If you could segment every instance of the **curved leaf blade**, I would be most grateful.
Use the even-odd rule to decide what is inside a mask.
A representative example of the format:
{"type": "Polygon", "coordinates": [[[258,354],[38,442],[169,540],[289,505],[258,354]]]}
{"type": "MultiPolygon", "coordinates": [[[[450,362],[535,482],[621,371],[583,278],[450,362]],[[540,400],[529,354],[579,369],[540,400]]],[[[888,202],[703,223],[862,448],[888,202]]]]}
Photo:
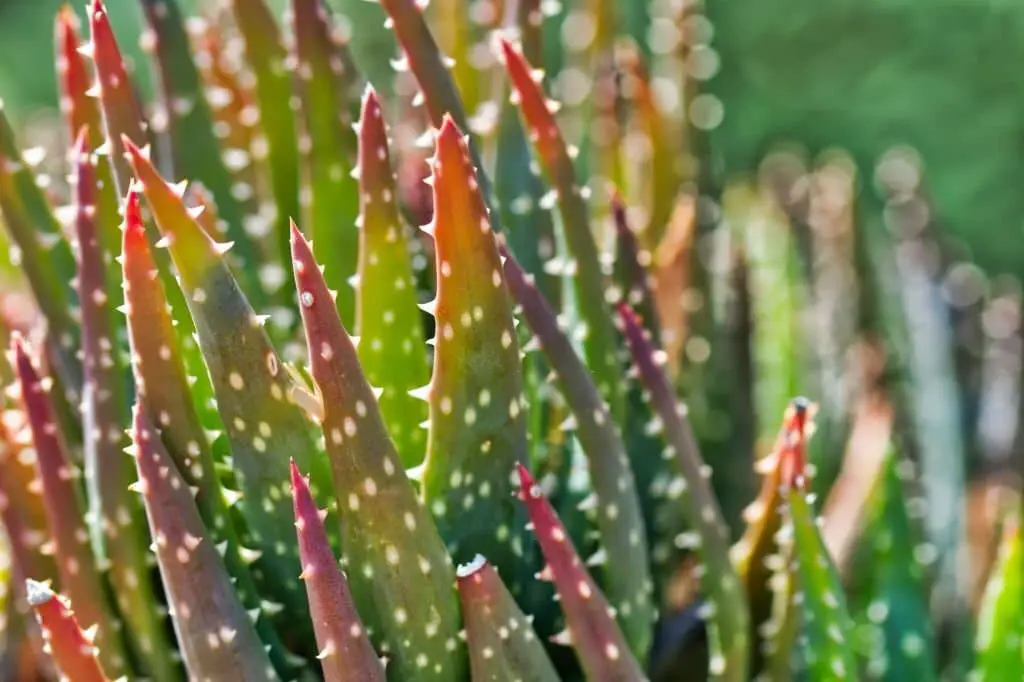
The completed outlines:
{"type": "Polygon", "coordinates": [[[132,427],[132,441],[139,478],[135,488],[142,494],[161,576],[170,601],[171,615],[188,675],[195,679],[234,679],[275,681],[279,679],[245,610],[239,601],[229,576],[193,502],[191,493],[163,446],[149,418],[140,406],[135,406],[132,427]]]}

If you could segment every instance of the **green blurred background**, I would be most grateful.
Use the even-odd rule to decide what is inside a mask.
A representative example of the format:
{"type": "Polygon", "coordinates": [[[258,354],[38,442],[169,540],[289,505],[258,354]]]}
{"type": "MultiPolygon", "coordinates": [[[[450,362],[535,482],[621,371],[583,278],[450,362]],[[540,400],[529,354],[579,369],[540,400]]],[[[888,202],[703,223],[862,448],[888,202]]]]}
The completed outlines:
{"type": "MultiPolygon", "coordinates": [[[[963,254],[991,274],[1020,274],[1024,267],[1024,73],[1024,3],[999,0],[939,0],[923,3],[907,0],[833,0],[823,3],[812,0],[720,0],[706,4],[711,42],[717,58],[700,87],[721,99],[725,117],[710,135],[713,154],[727,172],[751,168],[771,146],[781,141],[799,141],[813,154],[832,146],[846,149],[864,170],[893,145],[910,145],[925,161],[928,192],[933,198],[941,227],[964,246],[963,254]]],[[[0,0],[0,91],[16,120],[56,102],[49,35],[59,0],[0,0]]],[[[386,71],[391,51],[381,27],[379,8],[362,0],[335,0],[358,27],[353,33],[354,51],[381,55],[373,61],[386,71]]],[[[110,0],[111,16],[119,36],[136,35],[142,17],[135,0],[110,0]]],[[[621,0],[622,18],[631,34],[648,32],[646,18],[631,9],[645,4],[621,0]]],[[[145,90],[151,75],[144,69],[137,75],[145,90]]],[[[126,46],[137,57],[140,52],[136,41],[126,46]]]]}

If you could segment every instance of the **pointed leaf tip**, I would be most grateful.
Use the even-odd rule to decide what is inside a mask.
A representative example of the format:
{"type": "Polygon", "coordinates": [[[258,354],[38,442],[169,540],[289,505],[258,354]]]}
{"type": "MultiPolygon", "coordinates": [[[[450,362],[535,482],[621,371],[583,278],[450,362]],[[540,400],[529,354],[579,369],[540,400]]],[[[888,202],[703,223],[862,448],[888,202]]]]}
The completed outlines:
{"type": "Polygon", "coordinates": [[[598,682],[617,680],[641,681],[646,679],[639,664],[629,649],[624,636],[613,616],[613,611],[579,556],[561,520],[525,466],[517,462],[516,467],[521,486],[520,494],[534,528],[534,534],[546,562],[545,572],[554,583],[565,619],[567,633],[588,679],[598,682]]]}
{"type": "Polygon", "coordinates": [[[313,499],[306,481],[293,459],[290,464],[294,513],[304,580],[319,653],[318,657],[326,682],[384,682],[383,669],[366,634],[366,630],[358,614],[346,579],[339,569],[327,539],[322,516],[313,499]]]}
{"type": "Polygon", "coordinates": [[[54,598],[55,594],[47,584],[30,579],[26,579],[26,597],[29,605],[34,607],[45,603],[54,598]]]}

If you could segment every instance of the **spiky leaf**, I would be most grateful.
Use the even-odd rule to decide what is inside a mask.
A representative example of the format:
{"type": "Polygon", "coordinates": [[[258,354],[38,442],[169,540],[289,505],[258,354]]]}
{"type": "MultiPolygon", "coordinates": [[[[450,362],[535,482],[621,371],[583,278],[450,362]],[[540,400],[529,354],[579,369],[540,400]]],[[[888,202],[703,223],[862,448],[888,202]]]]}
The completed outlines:
{"type": "Polygon", "coordinates": [[[373,649],[353,601],[346,578],[339,568],[329,544],[323,520],[326,513],[318,509],[300,472],[292,461],[291,476],[295,521],[302,564],[302,578],[305,583],[319,651],[318,657],[326,682],[381,682],[385,679],[382,664],[373,649]]]}
{"type": "Polygon", "coordinates": [[[47,320],[50,336],[51,352],[63,383],[70,392],[69,399],[75,400],[81,388],[82,370],[77,354],[79,343],[79,331],[71,314],[71,307],[78,299],[71,284],[75,274],[74,256],[46,199],[36,182],[32,168],[26,164],[14,140],[13,131],[0,101],[0,209],[5,227],[37,304],[47,320]]]}
{"type": "Polygon", "coordinates": [[[296,633],[305,629],[311,638],[312,632],[306,621],[293,616],[306,613],[307,604],[298,580],[299,562],[293,538],[294,529],[288,496],[288,456],[295,457],[297,464],[313,470],[314,494],[328,491],[329,477],[325,463],[314,448],[305,417],[293,401],[293,384],[257,317],[223,261],[224,245],[214,242],[190,215],[177,192],[161,178],[137,147],[128,142],[131,161],[159,227],[168,242],[197,328],[199,343],[214,386],[219,410],[223,416],[231,448],[232,459],[244,497],[239,505],[262,555],[254,567],[256,578],[273,597],[293,611],[291,620],[296,633]]]}
{"type": "Polygon", "coordinates": [[[781,480],[788,518],[788,529],[793,539],[792,567],[800,597],[804,659],[811,678],[823,682],[846,680],[855,673],[857,662],[852,645],[853,623],[849,615],[841,582],[818,530],[812,504],[808,498],[807,487],[808,483],[802,449],[786,449],[779,463],[781,480]]]}
{"type": "Polygon", "coordinates": [[[88,9],[91,43],[81,49],[92,57],[96,68],[96,78],[92,93],[98,97],[103,115],[110,161],[112,165],[119,196],[126,196],[131,178],[131,168],[126,158],[122,135],[141,147],[150,143],[148,127],[142,112],[138,98],[126,68],[105,7],[102,0],[92,0],[88,9]]]}
{"type": "Polygon", "coordinates": [[[359,186],[350,173],[356,162],[357,140],[352,124],[358,101],[359,76],[344,43],[334,37],[327,7],[322,0],[291,0],[291,12],[295,39],[296,87],[301,105],[303,127],[300,148],[303,152],[304,183],[309,203],[303,219],[304,228],[313,240],[318,261],[325,265],[329,284],[338,292],[336,301],[343,323],[350,327],[355,324],[355,293],[349,281],[356,273],[359,236],[356,225],[360,201],[359,186]]]}
{"type": "Polygon", "coordinates": [[[258,276],[259,249],[244,228],[245,213],[255,211],[255,205],[240,199],[233,185],[233,179],[223,158],[220,144],[214,132],[213,119],[191,51],[180,8],[176,0],[141,0],[152,36],[161,87],[162,101],[167,116],[173,174],[202,183],[215,197],[218,214],[226,226],[226,238],[236,243],[232,255],[254,305],[261,305],[266,297],[258,276]]]}
{"type": "Polygon", "coordinates": [[[419,501],[389,438],[372,389],[360,369],[354,344],[342,325],[325,282],[303,235],[293,226],[292,245],[295,276],[313,376],[319,391],[320,419],[333,472],[345,560],[358,607],[372,629],[379,649],[392,659],[388,667],[388,679],[406,681],[459,679],[464,669],[463,652],[458,644],[459,614],[453,587],[453,570],[435,526],[419,501]]]}
{"type": "Polygon", "coordinates": [[[706,587],[709,602],[713,604],[713,626],[710,631],[711,657],[709,671],[715,680],[745,680],[749,650],[749,613],[742,587],[729,555],[729,533],[716,498],[708,482],[710,470],[703,462],[683,404],[679,402],[663,369],[659,364],[659,357],[632,309],[623,304],[620,308],[620,318],[624,326],[626,339],[643,384],[649,394],[649,400],[664,430],[666,442],[674,453],[679,472],[686,484],[682,498],[688,522],[697,532],[697,548],[706,573],[715,577],[706,587]]]}
{"type": "MultiPolygon", "coordinates": [[[[256,80],[256,98],[259,110],[260,127],[266,139],[268,161],[276,215],[273,231],[282,266],[288,271],[288,239],[289,221],[302,214],[299,199],[299,155],[297,146],[295,117],[291,107],[292,85],[286,66],[287,53],[282,43],[279,29],[272,14],[263,0],[231,0],[232,13],[245,44],[245,54],[256,80]]],[[[290,292],[290,285],[285,288],[290,292]]]]}
{"type": "Polygon", "coordinates": [[[639,682],[646,679],[639,664],[633,656],[604,596],[582,562],[557,515],[526,468],[517,464],[520,487],[519,496],[527,509],[537,539],[547,563],[540,576],[554,583],[565,618],[567,629],[559,641],[573,646],[588,679],[594,682],[639,682]]]}
{"type": "Polygon", "coordinates": [[[61,590],[74,602],[78,620],[85,627],[99,627],[96,639],[104,669],[112,675],[121,675],[127,671],[117,623],[106,601],[102,578],[90,549],[83,511],[75,481],[79,473],[69,462],[64,443],[56,426],[53,410],[47,391],[20,337],[13,338],[14,363],[17,373],[21,399],[27,416],[37,458],[38,478],[45,508],[54,555],[58,558],[61,590]]]}
{"type": "MultiPolygon", "coordinates": [[[[122,258],[127,321],[137,395],[147,413],[155,415],[161,439],[182,478],[194,491],[195,503],[204,524],[218,544],[225,566],[235,582],[240,601],[248,611],[261,608],[261,599],[235,529],[226,493],[219,480],[210,438],[205,431],[190,390],[180,347],[175,336],[172,320],[141,221],[138,193],[132,190],[126,200],[122,258]]],[[[279,674],[286,678],[297,668],[281,644],[270,619],[261,617],[256,622],[257,629],[279,674]]]]}
{"type": "Polygon", "coordinates": [[[132,438],[139,478],[136,487],[143,497],[160,572],[170,603],[172,619],[188,674],[193,679],[279,680],[277,675],[221,561],[220,556],[197,511],[191,492],[164,448],[146,413],[137,404],[133,413],[132,438]]]}
{"type": "Polygon", "coordinates": [[[979,630],[976,644],[977,654],[976,671],[984,681],[1015,680],[1024,676],[1024,591],[1021,586],[1024,581],[1024,557],[1019,518],[1012,516],[1007,519],[997,561],[986,585],[982,608],[979,617],[979,630]]]}
{"type": "Polygon", "coordinates": [[[54,593],[47,584],[28,579],[26,583],[27,598],[29,605],[33,608],[40,626],[50,654],[57,668],[66,679],[84,682],[108,682],[108,678],[101,667],[96,646],[92,640],[92,634],[83,631],[69,605],[61,596],[54,593]]]}
{"type": "Polygon", "coordinates": [[[531,621],[520,609],[495,570],[481,555],[472,562],[460,566],[457,575],[457,584],[465,621],[466,640],[470,654],[471,678],[480,682],[556,682],[560,679],[532,626],[531,621]]]}
{"type": "Polygon", "coordinates": [[[603,296],[594,294],[604,290],[603,280],[596,243],[592,234],[587,205],[577,180],[573,162],[553,114],[553,107],[545,99],[538,81],[523,56],[506,41],[502,41],[502,51],[507,71],[515,90],[521,113],[540,161],[557,194],[558,205],[568,251],[574,262],[573,278],[580,321],[586,328],[583,344],[586,361],[616,422],[621,424],[623,417],[623,384],[617,355],[619,342],[608,306],[603,296]]]}
{"type": "Polygon", "coordinates": [[[485,553],[500,570],[510,570],[520,562],[524,520],[512,498],[509,474],[516,462],[526,462],[526,435],[521,367],[510,303],[491,226],[464,139],[451,118],[446,118],[437,136],[437,151],[433,162],[434,214],[432,233],[435,241],[438,286],[435,304],[436,327],[434,367],[428,394],[430,413],[427,453],[423,475],[423,494],[456,561],[472,559],[476,553],[485,553]]]}
{"type": "MultiPolygon", "coordinates": [[[[468,131],[470,127],[461,98],[449,69],[449,60],[441,52],[423,16],[421,3],[416,0],[380,0],[390,19],[390,25],[405,55],[402,67],[411,71],[420,87],[431,124],[437,128],[441,127],[446,116],[452,118],[461,130],[468,131]]],[[[478,177],[479,187],[485,202],[493,209],[494,203],[490,179],[482,171],[478,177]]],[[[482,169],[481,157],[474,142],[468,139],[469,150],[475,167],[482,169]]],[[[493,228],[500,231],[500,216],[496,210],[491,217],[493,228]]]]}
{"type": "Polygon", "coordinates": [[[424,402],[410,395],[409,391],[422,387],[429,379],[428,359],[423,347],[423,331],[410,259],[409,246],[410,235],[398,212],[397,197],[383,114],[375,93],[369,89],[364,97],[359,132],[359,167],[361,210],[361,226],[359,256],[356,331],[360,337],[359,354],[361,364],[371,384],[381,389],[379,403],[391,436],[406,469],[421,464],[425,453],[426,432],[421,425],[427,418],[427,407],[424,402]],[[396,330],[405,337],[396,339],[396,330]]]}
{"type": "Polygon", "coordinates": [[[651,597],[651,580],[643,518],[626,448],[619,432],[586,367],[574,350],[571,342],[559,327],[556,315],[511,255],[504,251],[504,271],[509,290],[521,307],[523,315],[533,331],[553,370],[561,390],[575,418],[576,433],[587,456],[589,474],[594,497],[587,503],[593,505],[599,534],[606,595],[617,611],[619,621],[632,650],[638,658],[645,658],[648,650],[654,613],[651,597]]]}
{"type": "Polygon", "coordinates": [[[132,461],[122,453],[127,443],[125,432],[129,423],[128,403],[116,324],[106,290],[106,263],[110,261],[100,242],[95,210],[97,190],[94,161],[87,151],[87,130],[83,129],[76,144],[75,173],[75,232],[78,245],[79,267],[77,280],[81,310],[84,377],[82,398],[83,456],[89,512],[96,521],[90,525],[93,550],[99,560],[110,564],[110,577],[119,609],[129,628],[129,638],[143,655],[146,670],[157,680],[171,679],[175,671],[153,587],[150,582],[145,550],[148,541],[141,523],[142,511],[137,499],[127,490],[134,477],[132,461]]]}

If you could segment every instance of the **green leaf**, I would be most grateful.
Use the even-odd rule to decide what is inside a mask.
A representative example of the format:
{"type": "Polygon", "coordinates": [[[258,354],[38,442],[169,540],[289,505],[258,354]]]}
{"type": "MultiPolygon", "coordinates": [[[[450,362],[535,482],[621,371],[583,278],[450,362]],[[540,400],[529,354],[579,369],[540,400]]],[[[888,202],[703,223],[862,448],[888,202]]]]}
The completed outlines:
{"type": "Polygon", "coordinates": [[[788,523],[783,528],[791,534],[793,565],[791,569],[799,593],[802,624],[803,656],[811,679],[817,682],[844,681],[857,674],[857,662],[852,644],[854,635],[853,622],[849,614],[842,584],[818,530],[812,503],[809,498],[803,448],[790,448],[784,451],[779,466],[788,523]]]}
{"type": "Polygon", "coordinates": [[[907,510],[905,488],[898,472],[899,462],[896,451],[890,451],[881,474],[881,479],[871,501],[874,512],[865,529],[868,567],[864,585],[855,594],[857,600],[866,602],[856,615],[859,633],[870,633],[872,647],[867,653],[866,671],[874,679],[896,682],[909,679],[925,682],[938,679],[935,663],[935,638],[931,623],[925,568],[915,557],[916,539],[907,510]]]}
{"type": "Polygon", "coordinates": [[[1024,678],[1024,591],[1021,586],[1024,581],[1024,558],[1019,517],[1012,516],[1006,519],[998,557],[986,586],[978,622],[976,674],[985,682],[1001,682],[1024,678]]]}
{"type": "MultiPolygon", "coordinates": [[[[430,414],[427,451],[422,480],[422,493],[456,562],[472,559],[476,553],[486,554],[499,570],[511,572],[521,564],[525,520],[511,496],[511,473],[516,462],[526,462],[527,450],[521,364],[512,314],[495,240],[464,138],[451,118],[446,118],[437,137],[437,151],[433,162],[434,220],[429,228],[435,240],[438,287],[434,303],[436,329],[433,374],[427,393],[430,414]]],[[[512,584],[513,595],[520,586],[512,584]]]]}
{"type": "Polygon", "coordinates": [[[560,678],[532,627],[531,620],[520,609],[497,573],[484,557],[478,556],[472,563],[460,565],[457,572],[457,584],[465,621],[466,640],[470,654],[471,679],[491,682],[557,682],[560,678]]]}
{"type": "Polygon", "coordinates": [[[296,85],[301,107],[302,128],[299,146],[303,153],[304,175],[304,190],[308,191],[309,203],[303,217],[304,228],[313,241],[318,261],[325,265],[329,285],[338,292],[337,303],[343,323],[351,328],[355,323],[355,292],[350,281],[356,273],[360,238],[356,227],[360,204],[360,186],[352,176],[357,156],[357,138],[352,125],[358,106],[360,79],[344,42],[336,38],[324,0],[291,0],[291,12],[295,41],[296,85]]]}
{"type": "MultiPolygon", "coordinates": [[[[248,612],[262,607],[261,600],[235,528],[226,492],[218,476],[211,439],[204,428],[183,362],[183,352],[175,334],[173,323],[142,224],[138,193],[132,190],[126,200],[122,257],[126,311],[133,369],[138,398],[148,414],[157,415],[157,425],[161,439],[184,482],[194,490],[194,500],[203,523],[218,544],[225,565],[234,582],[240,600],[248,612]]],[[[286,679],[293,677],[297,667],[279,640],[271,618],[261,617],[256,622],[257,629],[280,676],[286,679]]],[[[281,622],[282,631],[289,624],[281,622]]]]}
{"type": "MultiPolygon", "coordinates": [[[[465,108],[453,78],[446,58],[441,52],[423,16],[421,5],[417,0],[379,0],[390,18],[390,26],[404,54],[403,67],[412,72],[422,92],[427,113],[433,126],[440,129],[446,117],[450,117],[461,131],[469,131],[470,127],[465,108]]],[[[500,215],[496,208],[490,180],[484,172],[480,154],[475,142],[469,137],[467,143],[474,167],[478,169],[477,179],[482,197],[490,209],[492,225],[496,232],[500,230],[500,215]]]]}
{"type": "Polygon", "coordinates": [[[12,128],[0,103],[0,209],[7,232],[17,251],[20,267],[27,279],[37,304],[47,320],[54,359],[63,384],[72,394],[69,401],[74,403],[80,393],[83,369],[77,355],[79,347],[79,331],[71,313],[78,294],[71,285],[76,271],[74,256],[46,199],[36,182],[32,169],[25,164],[15,142],[12,128]]]}
{"type": "Polygon", "coordinates": [[[334,478],[345,565],[353,569],[349,575],[359,612],[365,617],[380,651],[389,656],[388,679],[397,682],[456,680],[464,678],[464,651],[458,641],[460,622],[452,566],[437,530],[405,474],[377,406],[375,393],[360,369],[354,345],[343,326],[306,239],[293,227],[292,247],[295,277],[313,377],[318,390],[316,412],[322,427],[334,478]]]}
{"type": "Polygon", "coordinates": [[[260,255],[258,246],[244,229],[245,215],[256,211],[255,201],[242,201],[236,196],[232,177],[223,158],[221,144],[214,131],[214,122],[190,48],[180,7],[176,0],[141,0],[147,21],[153,33],[156,63],[160,78],[162,100],[168,119],[173,175],[203,184],[213,195],[219,217],[224,221],[226,238],[234,242],[232,259],[255,305],[262,308],[267,298],[259,278],[260,255]]]}
{"type": "Polygon", "coordinates": [[[620,344],[609,309],[601,292],[605,289],[596,243],[592,234],[586,201],[576,179],[576,172],[567,146],[559,131],[553,112],[554,106],[547,101],[528,63],[507,41],[501,41],[506,69],[517,94],[520,110],[540,161],[555,190],[563,229],[572,263],[568,270],[574,274],[573,281],[580,321],[585,329],[583,344],[585,358],[616,423],[622,423],[624,415],[624,384],[617,355],[620,344]]]}
{"type": "Polygon", "coordinates": [[[678,483],[687,520],[697,534],[693,541],[703,565],[704,574],[716,577],[705,588],[709,604],[713,605],[712,624],[709,629],[710,653],[709,671],[713,680],[746,680],[750,644],[749,640],[750,614],[738,573],[730,560],[729,531],[708,480],[712,471],[704,463],[686,413],[686,407],[677,398],[662,365],[665,360],[656,351],[635,313],[623,303],[618,310],[627,342],[642,384],[649,395],[649,401],[664,432],[668,452],[673,452],[678,474],[683,477],[678,483]]]}
{"type": "Polygon", "coordinates": [[[556,315],[510,254],[505,250],[503,267],[509,290],[521,307],[522,314],[533,331],[551,366],[560,389],[574,416],[576,434],[586,455],[593,496],[585,504],[594,510],[600,541],[597,562],[602,566],[605,593],[617,612],[618,619],[631,649],[639,659],[645,660],[650,646],[654,612],[651,596],[652,588],[644,523],[630,462],[623,440],[586,367],[575,352],[571,342],[559,327],[556,315]]]}
{"type": "Polygon", "coordinates": [[[199,342],[215,391],[218,408],[224,419],[234,468],[244,495],[239,506],[262,556],[252,567],[258,583],[290,611],[291,633],[290,645],[314,642],[308,619],[296,619],[296,614],[306,614],[308,606],[298,577],[299,565],[288,493],[288,456],[313,472],[314,495],[329,495],[329,474],[322,454],[315,449],[306,417],[294,402],[295,386],[263,329],[263,320],[254,313],[222,259],[227,246],[213,241],[192,217],[180,197],[181,188],[167,185],[137,147],[128,142],[129,155],[155,219],[169,246],[196,326],[199,342]]]}
{"type": "Polygon", "coordinates": [[[423,344],[424,334],[411,265],[409,243],[413,237],[399,215],[384,118],[375,93],[369,89],[364,99],[359,131],[359,167],[361,210],[356,330],[361,340],[358,349],[361,364],[369,382],[383,391],[378,400],[389,432],[405,468],[422,464],[426,446],[426,431],[421,426],[428,416],[426,404],[408,393],[428,383],[430,370],[423,344]]]}
{"type": "Polygon", "coordinates": [[[723,218],[741,242],[748,272],[748,289],[751,301],[753,328],[750,350],[757,380],[754,387],[754,405],[757,424],[757,445],[760,453],[766,451],[774,435],[775,419],[786,410],[792,396],[802,392],[801,355],[804,341],[800,327],[799,311],[802,306],[792,232],[781,211],[749,185],[736,184],[726,189],[722,199],[723,218]]]}
{"type": "MultiPolygon", "coordinates": [[[[277,240],[278,257],[285,272],[290,271],[289,254],[289,221],[301,215],[299,196],[300,179],[299,174],[300,163],[297,145],[295,117],[291,105],[293,86],[291,77],[286,67],[287,53],[273,16],[263,0],[230,0],[236,24],[244,40],[246,60],[256,78],[256,96],[260,118],[260,126],[266,138],[268,162],[276,214],[273,231],[277,240]]],[[[291,299],[290,282],[281,293],[291,299]]]]}

